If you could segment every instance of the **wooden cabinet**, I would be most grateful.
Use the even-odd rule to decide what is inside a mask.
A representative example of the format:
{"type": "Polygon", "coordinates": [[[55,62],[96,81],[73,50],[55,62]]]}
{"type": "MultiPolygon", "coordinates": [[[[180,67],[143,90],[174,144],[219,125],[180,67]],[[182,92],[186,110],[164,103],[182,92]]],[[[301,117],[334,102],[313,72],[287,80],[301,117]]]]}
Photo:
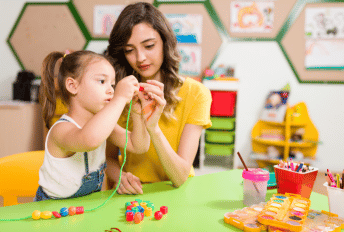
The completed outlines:
{"type": "Polygon", "coordinates": [[[301,102],[292,107],[288,106],[286,112],[285,120],[280,123],[259,120],[253,128],[251,133],[252,141],[252,151],[251,158],[255,159],[260,167],[266,167],[266,166],[279,163],[279,159],[270,159],[267,154],[267,147],[274,146],[282,156],[284,161],[289,160],[290,151],[298,151],[302,153],[304,157],[302,161],[310,163],[315,157],[317,149],[319,135],[317,130],[310,118],[305,103],[301,102]],[[293,141],[291,138],[299,128],[303,128],[304,132],[302,140],[298,141],[293,141]],[[262,136],[264,131],[271,131],[273,132],[280,131],[279,137],[275,136],[269,138],[262,136]]]}
{"type": "Polygon", "coordinates": [[[235,136],[235,112],[237,93],[238,82],[236,81],[203,80],[203,84],[210,90],[212,95],[211,116],[212,126],[202,132],[200,147],[200,156],[199,169],[203,168],[203,165],[206,155],[217,156],[226,156],[228,163],[232,163],[233,159],[235,136]]]}
{"type": "Polygon", "coordinates": [[[43,150],[43,123],[41,109],[40,105],[38,103],[17,101],[0,101],[0,143],[1,141],[0,150],[0,157],[4,157],[10,155],[23,152],[38,150],[43,150]]]}

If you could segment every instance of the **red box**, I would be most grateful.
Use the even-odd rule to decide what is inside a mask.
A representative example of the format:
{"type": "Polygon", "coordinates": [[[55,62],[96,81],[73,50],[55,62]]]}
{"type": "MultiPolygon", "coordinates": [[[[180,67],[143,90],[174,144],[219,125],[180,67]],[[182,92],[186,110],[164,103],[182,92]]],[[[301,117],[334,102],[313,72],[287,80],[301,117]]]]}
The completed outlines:
{"type": "Polygon", "coordinates": [[[234,111],[236,102],[236,96],[237,92],[221,91],[211,91],[212,98],[211,111],[211,113],[210,111],[211,116],[225,116],[230,117],[234,115],[234,111]]]}
{"type": "Polygon", "coordinates": [[[277,185],[278,193],[285,194],[285,193],[289,193],[298,194],[305,198],[309,198],[310,196],[317,176],[318,170],[319,169],[315,168],[311,171],[305,172],[306,173],[292,171],[290,170],[280,168],[276,164],[274,167],[277,185]]]}

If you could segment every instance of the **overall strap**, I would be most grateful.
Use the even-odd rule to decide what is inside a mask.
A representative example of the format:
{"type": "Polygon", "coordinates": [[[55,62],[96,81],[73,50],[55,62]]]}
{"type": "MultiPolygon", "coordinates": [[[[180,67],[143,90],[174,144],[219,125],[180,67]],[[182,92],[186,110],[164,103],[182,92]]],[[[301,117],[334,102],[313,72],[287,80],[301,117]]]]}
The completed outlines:
{"type": "Polygon", "coordinates": [[[89,173],[88,159],[88,155],[87,152],[84,152],[84,156],[85,166],[86,175],[90,174],[89,173]]]}

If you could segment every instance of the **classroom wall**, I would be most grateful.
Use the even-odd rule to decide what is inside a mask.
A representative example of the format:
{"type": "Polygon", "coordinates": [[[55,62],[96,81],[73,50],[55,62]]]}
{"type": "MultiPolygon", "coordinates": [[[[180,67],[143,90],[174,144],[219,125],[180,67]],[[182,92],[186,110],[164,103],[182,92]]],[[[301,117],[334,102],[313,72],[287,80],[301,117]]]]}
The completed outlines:
{"type": "MultiPolygon", "coordinates": [[[[291,93],[288,101],[292,105],[304,100],[307,105],[310,117],[317,128],[319,132],[319,138],[322,144],[318,146],[317,155],[317,161],[313,164],[321,170],[330,169],[337,172],[343,170],[344,166],[344,84],[300,84],[297,80],[278,46],[276,42],[229,42],[221,53],[214,65],[222,63],[235,65],[235,76],[240,79],[237,101],[236,121],[235,154],[238,150],[250,166],[254,166],[255,162],[250,161],[248,157],[251,150],[251,140],[250,136],[251,130],[258,119],[266,97],[270,90],[280,90],[285,84],[289,83],[291,87],[291,93]]],[[[17,74],[20,70],[20,67],[6,42],[8,36],[23,6],[26,1],[18,0],[0,0],[0,55],[0,100],[8,100],[12,98],[12,84],[15,80],[17,74]]],[[[101,52],[106,45],[104,42],[90,42],[88,49],[101,52]]],[[[35,2],[67,2],[59,0],[45,1],[36,0],[35,2]]],[[[235,164],[240,166],[240,161],[235,156],[235,164]]]]}

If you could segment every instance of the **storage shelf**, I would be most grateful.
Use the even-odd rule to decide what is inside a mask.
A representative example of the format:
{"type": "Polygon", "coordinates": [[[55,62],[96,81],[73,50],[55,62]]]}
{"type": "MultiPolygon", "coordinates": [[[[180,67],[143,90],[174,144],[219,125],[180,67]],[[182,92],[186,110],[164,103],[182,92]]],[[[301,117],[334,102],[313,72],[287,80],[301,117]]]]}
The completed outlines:
{"type": "Polygon", "coordinates": [[[284,161],[289,160],[289,152],[302,152],[304,159],[301,160],[304,162],[309,162],[313,161],[317,150],[318,140],[319,135],[316,128],[309,117],[305,103],[301,102],[292,107],[288,106],[286,112],[285,118],[283,122],[278,122],[259,120],[258,121],[253,128],[251,133],[252,149],[252,154],[261,154],[259,155],[252,155],[251,157],[256,160],[260,167],[264,167],[268,165],[279,163],[279,160],[270,160],[267,154],[268,147],[273,146],[278,150],[280,156],[282,156],[284,161]],[[277,130],[281,130],[285,140],[279,140],[265,139],[260,137],[263,131],[268,131],[271,130],[271,134],[277,130]],[[304,128],[303,140],[299,142],[290,141],[291,136],[300,128],[304,128]]]}
{"type": "Polygon", "coordinates": [[[257,137],[252,139],[253,141],[268,145],[283,146],[287,145],[286,144],[285,141],[279,140],[273,140],[265,139],[257,137]]]}

